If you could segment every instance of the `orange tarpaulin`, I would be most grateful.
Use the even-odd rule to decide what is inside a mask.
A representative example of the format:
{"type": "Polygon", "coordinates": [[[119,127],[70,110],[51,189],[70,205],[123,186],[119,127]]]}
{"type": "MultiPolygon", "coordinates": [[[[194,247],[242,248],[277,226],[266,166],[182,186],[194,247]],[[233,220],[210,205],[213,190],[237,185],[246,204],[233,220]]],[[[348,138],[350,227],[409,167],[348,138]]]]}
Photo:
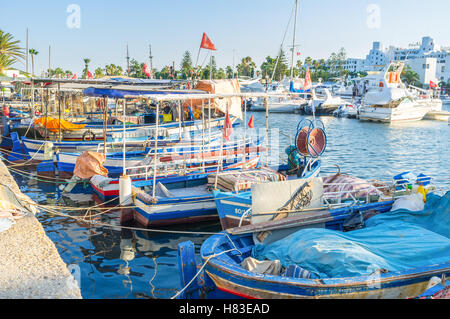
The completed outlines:
{"type": "MultiPolygon", "coordinates": [[[[34,121],[35,126],[36,125],[40,125],[47,128],[49,131],[54,132],[58,132],[59,130],[59,120],[48,116],[46,121],[46,117],[42,117],[34,121]]],[[[74,124],[65,120],[61,120],[61,122],[60,126],[62,131],[65,130],[79,130],[85,127],[86,124],[74,124]]]]}
{"type": "Polygon", "coordinates": [[[102,153],[87,151],[84,152],[77,158],[73,174],[78,177],[82,179],[89,179],[95,175],[101,175],[106,176],[108,175],[108,171],[103,165],[105,161],[105,157],[102,153]]]}
{"type": "MultiPolygon", "coordinates": [[[[224,94],[241,93],[239,83],[237,79],[227,79],[225,80],[203,80],[199,81],[195,88],[196,90],[200,90],[208,92],[214,94],[224,94]]],[[[225,114],[228,111],[230,115],[242,119],[242,109],[241,105],[242,101],[240,97],[232,97],[230,98],[215,98],[211,100],[211,106],[217,109],[225,114]]],[[[202,107],[202,99],[195,99],[189,100],[188,98],[183,104],[184,109],[191,105],[194,109],[198,109],[202,107]]],[[[203,101],[205,107],[207,107],[208,100],[203,101]]]]}

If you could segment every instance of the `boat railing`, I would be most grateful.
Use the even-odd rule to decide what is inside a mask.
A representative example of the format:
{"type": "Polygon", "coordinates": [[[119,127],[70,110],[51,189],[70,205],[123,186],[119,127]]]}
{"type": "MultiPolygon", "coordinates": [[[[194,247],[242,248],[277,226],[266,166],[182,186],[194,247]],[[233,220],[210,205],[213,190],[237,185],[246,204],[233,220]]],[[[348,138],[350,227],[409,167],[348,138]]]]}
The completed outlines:
{"type": "MultiPolygon", "coordinates": [[[[401,184],[401,188],[399,188],[398,180],[393,182],[369,181],[340,183],[323,183],[323,188],[332,187],[338,187],[338,189],[334,191],[325,191],[323,194],[323,205],[312,208],[306,208],[291,210],[283,210],[284,213],[295,214],[311,211],[315,211],[327,209],[334,209],[380,202],[391,202],[395,200],[409,195],[412,193],[412,189],[408,188],[406,184],[401,184]],[[360,188],[354,188],[358,185],[366,185],[370,184],[369,186],[360,188]],[[372,185],[371,182],[375,182],[379,185],[372,185]],[[357,195],[361,193],[361,197],[357,195]]],[[[280,213],[280,211],[265,212],[253,213],[251,207],[246,210],[240,219],[239,225],[241,225],[244,218],[252,215],[252,216],[275,215],[280,213]]],[[[430,190],[437,190],[436,186],[430,183],[426,188],[430,190]]]]}
{"type": "MultiPolygon", "coordinates": [[[[218,163],[200,165],[191,167],[188,167],[189,162],[184,160],[175,161],[169,162],[161,162],[157,163],[157,176],[158,178],[162,177],[175,176],[175,175],[180,176],[186,175],[192,172],[205,171],[207,167],[209,171],[210,170],[214,170],[218,168],[219,171],[223,171],[224,167],[223,163],[231,160],[235,160],[239,157],[238,153],[237,155],[227,156],[222,156],[223,162],[217,161],[218,163]]],[[[129,177],[133,178],[137,178],[147,180],[153,178],[154,174],[154,165],[152,164],[145,165],[126,168],[126,172],[135,169],[140,171],[133,173],[126,173],[129,177]]],[[[197,161],[191,161],[191,163],[197,163],[197,161]]],[[[241,162],[236,162],[237,165],[241,162]]]]}
{"type": "MultiPolygon", "coordinates": [[[[204,150],[199,153],[198,150],[186,151],[181,154],[178,152],[168,152],[158,153],[156,157],[156,171],[163,174],[158,174],[158,176],[166,176],[176,174],[184,175],[193,171],[203,170],[212,168],[217,168],[222,171],[225,163],[233,162],[243,157],[243,152],[239,152],[240,148],[247,147],[251,141],[248,137],[247,142],[240,141],[234,144],[226,146],[222,146],[218,144],[214,145],[214,151],[221,151],[222,154],[212,156],[203,154],[205,153],[211,145],[198,145],[204,150]],[[160,161],[161,157],[171,156],[171,154],[180,158],[165,162],[160,161]],[[188,167],[188,164],[198,164],[193,167],[188,167]],[[212,161],[217,161],[217,163],[208,164],[206,163],[212,161]],[[198,155],[192,159],[191,155],[198,155]],[[228,152],[233,151],[231,154],[228,152]]],[[[131,177],[148,179],[149,177],[153,177],[155,165],[154,160],[154,153],[149,153],[148,156],[151,160],[148,164],[131,166],[125,168],[125,174],[131,177]]],[[[265,150],[263,148],[255,153],[261,153],[265,150]]],[[[245,159],[251,154],[246,152],[245,152],[245,159]]],[[[243,164],[245,165],[247,161],[245,160],[243,164]]]]}

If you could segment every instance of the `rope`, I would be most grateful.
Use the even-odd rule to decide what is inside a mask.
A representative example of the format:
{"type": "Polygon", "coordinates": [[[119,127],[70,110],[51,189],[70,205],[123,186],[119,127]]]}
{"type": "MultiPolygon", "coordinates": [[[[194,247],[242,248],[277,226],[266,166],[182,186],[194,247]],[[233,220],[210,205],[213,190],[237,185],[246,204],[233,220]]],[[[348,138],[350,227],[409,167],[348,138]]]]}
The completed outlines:
{"type": "Polygon", "coordinates": [[[193,278],[179,291],[173,296],[169,299],[174,299],[176,298],[188,288],[192,283],[200,274],[211,259],[230,252],[237,250],[242,256],[242,253],[235,245],[227,233],[218,233],[218,235],[225,235],[230,241],[234,248],[215,254],[213,254],[207,257],[207,258],[202,266],[193,278]]]}
{"type": "MultiPolygon", "coordinates": [[[[44,145],[46,143],[42,143],[39,148],[35,151],[34,155],[28,160],[24,162],[19,164],[15,163],[12,162],[4,158],[3,159],[7,161],[7,162],[13,164],[8,166],[9,167],[22,166],[32,161],[39,152],[44,145]]],[[[15,152],[13,153],[20,154],[15,152]]],[[[22,156],[23,154],[20,153],[22,156]]],[[[11,152],[13,151],[8,151],[11,152]]],[[[5,149],[4,151],[6,151],[5,149]]]]}
{"type": "MultiPolygon", "coordinates": [[[[35,180],[43,182],[59,184],[67,184],[67,181],[61,181],[57,178],[49,177],[45,177],[48,179],[41,179],[37,177],[33,176],[31,176],[33,173],[20,170],[17,169],[10,166],[7,166],[10,170],[14,172],[14,173],[26,178],[35,180]]],[[[77,183],[83,183],[83,181],[78,181],[80,182],[74,182],[77,183]]]]}
{"type": "Polygon", "coordinates": [[[217,257],[221,255],[235,250],[234,248],[232,249],[221,252],[220,253],[211,255],[207,258],[202,266],[193,278],[187,283],[185,287],[184,287],[173,296],[169,299],[174,299],[176,298],[185,291],[200,274],[203,270],[207,264],[212,258],[217,257]]]}
{"type": "Polygon", "coordinates": [[[135,227],[118,225],[111,225],[111,224],[87,220],[84,218],[58,212],[55,210],[47,208],[42,205],[35,205],[44,211],[62,217],[70,218],[93,225],[99,227],[103,227],[116,228],[133,230],[140,231],[154,232],[163,233],[177,234],[194,235],[213,235],[217,233],[211,232],[185,231],[181,231],[162,229],[155,229],[135,227]]]}

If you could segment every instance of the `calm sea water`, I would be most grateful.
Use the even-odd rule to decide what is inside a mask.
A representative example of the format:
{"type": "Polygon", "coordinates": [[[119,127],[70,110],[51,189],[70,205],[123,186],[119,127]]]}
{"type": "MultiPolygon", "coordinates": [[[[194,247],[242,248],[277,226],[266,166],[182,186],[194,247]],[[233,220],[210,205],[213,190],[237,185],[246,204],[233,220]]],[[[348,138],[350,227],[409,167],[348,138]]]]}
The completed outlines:
{"type": "MultiPolygon", "coordinates": [[[[201,243],[209,236],[196,234],[159,233],[113,228],[91,227],[68,218],[42,213],[37,216],[44,227],[47,234],[55,244],[62,258],[80,281],[82,298],[171,298],[180,288],[177,261],[177,243],[188,240],[194,241],[198,253],[201,243]]],[[[363,178],[376,178],[380,180],[390,180],[393,175],[410,170],[432,176],[435,183],[446,189],[450,189],[450,126],[447,122],[427,121],[391,125],[387,124],[362,122],[354,119],[343,119],[331,117],[320,117],[326,128],[328,142],[326,151],[322,158],[324,174],[337,172],[334,164],[338,164],[343,172],[363,178]]],[[[14,175],[22,191],[41,204],[72,206],[88,206],[94,204],[89,194],[75,200],[60,199],[61,194],[55,185],[38,182],[14,175]]],[[[290,114],[270,114],[271,127],[280,129],[280,155],[295,135],[297,125],[302,116],[290,114]]],[[[215,232],[220,230],[219,222],[185,227],[170,227],[172,231],[215,232]]],[[[119,226],[120,212],[112,212],[97,217],[99,221],[119,226]]],[[[265,125],[265,113],[253,113],[256,124],[265,125]]],[[[445,109],[450,110],[449,105],[443,105],[445,109]]]]}

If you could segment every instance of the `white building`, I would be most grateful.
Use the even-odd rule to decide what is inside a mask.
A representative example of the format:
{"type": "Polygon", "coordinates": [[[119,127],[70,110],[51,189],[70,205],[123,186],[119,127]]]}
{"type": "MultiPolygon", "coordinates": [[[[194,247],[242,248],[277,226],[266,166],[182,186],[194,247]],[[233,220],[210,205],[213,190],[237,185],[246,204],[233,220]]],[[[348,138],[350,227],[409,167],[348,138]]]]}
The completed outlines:
{"type": "Polygon", "coordinates": [[[426,85],[429,85],[431,81],[437,84],[439,81],[436,75],[437,73],[437,59],[432,57],[419,57],[421,58],[408,59],[406,63],[410,66],[412,70],[418,74],[420,78],[420,82],[426,85]]]}
{"type": "Polygon", "coordinates": [[[421,42],[410,46],[410,48],[403,48],[391,46],[385,49],[381,42],[374,42],[371,50],[365,59],[347,59],[346,63],[344,68],[352,72],[367,72],[379,70],[392,61],[405,61],[413,70],[419,74],[421,81],[424,85],[429,85],[430,80],[437,83],[441,81],[450,82],[450,48],[444,48],[436,44],[434,40],[430,37],[423,37],[421,42]]]}
{"type": "Polygon", "coordinates": [[[365,61],[364,59],[350,58],[346,60],[344,65],[343,66],[344,70],[348,70],[350,72],[359,72],[364,69],[365,61]]]}

